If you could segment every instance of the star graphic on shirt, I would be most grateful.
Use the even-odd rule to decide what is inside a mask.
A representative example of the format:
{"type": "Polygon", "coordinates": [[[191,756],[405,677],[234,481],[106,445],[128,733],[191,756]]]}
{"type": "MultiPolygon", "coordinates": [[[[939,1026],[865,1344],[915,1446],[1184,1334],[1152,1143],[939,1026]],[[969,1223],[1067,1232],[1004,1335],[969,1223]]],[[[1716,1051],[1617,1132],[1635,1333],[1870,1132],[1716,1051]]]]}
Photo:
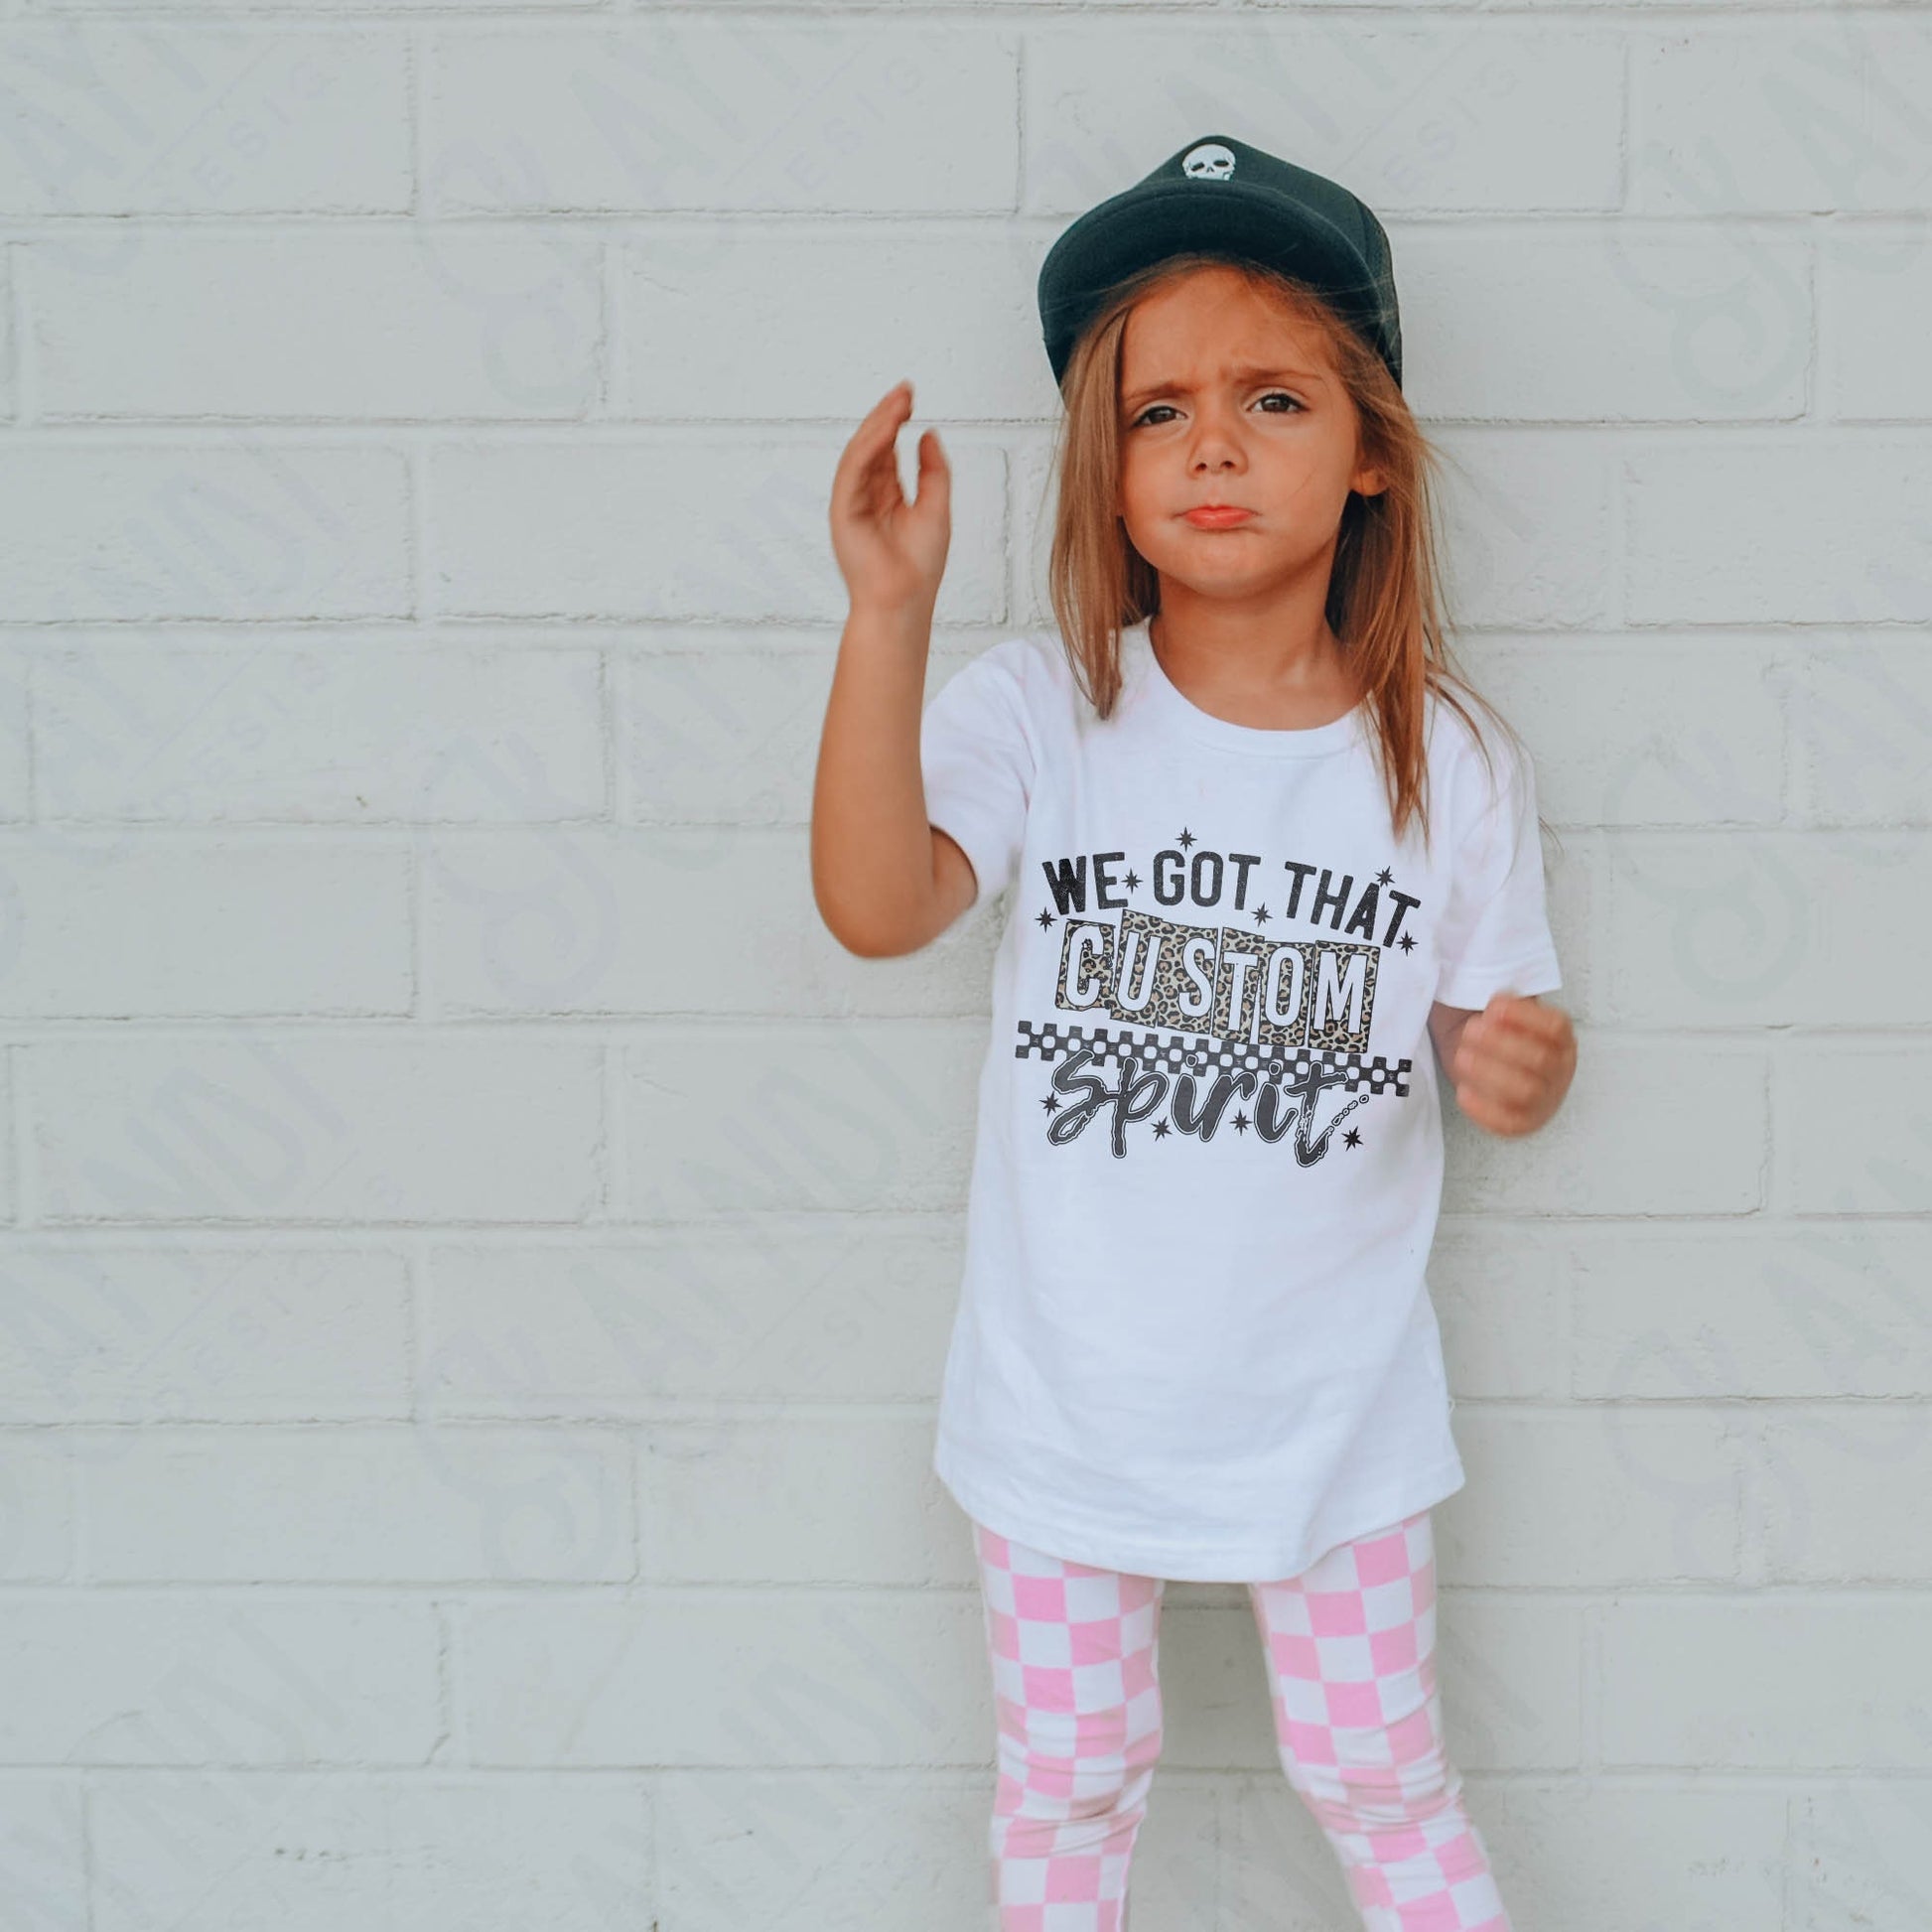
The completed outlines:
{"type": "Polygon", "coordinates": [[[1386,868],[1376,876],[1377,883],[1385,885],[1390,883],[1392,879],[1392,869],[1386,868]]]}
{"type": "Polygon", "coordinates": [[[1169,1124],[1165,1119],[1156,1123],[1153,1131],[1156,1138],[1167,1138],[1170,1132],[1169,1124]]]}
{"type": "Polygon", "coordinates": [[[1362,1143],[1359,1131],[1351,1127],[1343,1135],[1344,1144],[1351,1148],[1359,1147],[1362,1143]]]}
{"type": "Polygon", "coordinates": [[[1041,1102],[1042,1107],[1049,1112],[1057,1111],[1061,1104],[1059,1096],[1049,1093],[1041,1102]]]}
{"type": "Polygon", "coordinates": [[[1249,1118],[1244,1112],[1237,1112],[1233,1119],[1233,1124],[1238,1132],[1245,1133],[1249,1125],[1249,1118]]]}
{"type": "Polygon", "coordinates": [[[1176,842],[1184,849],[1191,846],[1195,841],[1194,835],[1184,827],[1183,831],[1179,834],[1176,842]]]}
{"type": "Polygon", "coordinates": [[[1397,942],[1399,946],[1405,953],[1413,950],[1417,943],[1414,935],[1405,932],[1397,942]]]}
{"type": "Polygon", "coordinates": [[[1272,917],[1264,903],[1256,907],[1253,914],[1256,924],[1264,924],[1272,917]]]}
{"type": "Polygon", "coordinates": [[[1138,887],[1140,882],[1138,874],[1131,872],[1125,878],[1125,882],[1130,892],[1138,887]]]}
{"type": "Polygon", "coordinates": [[[1043,909],[1037,914],[1035,922],[1041,929],[1048,929],[1054,922],[1055,916],[1051,911],[1043,909]]]}

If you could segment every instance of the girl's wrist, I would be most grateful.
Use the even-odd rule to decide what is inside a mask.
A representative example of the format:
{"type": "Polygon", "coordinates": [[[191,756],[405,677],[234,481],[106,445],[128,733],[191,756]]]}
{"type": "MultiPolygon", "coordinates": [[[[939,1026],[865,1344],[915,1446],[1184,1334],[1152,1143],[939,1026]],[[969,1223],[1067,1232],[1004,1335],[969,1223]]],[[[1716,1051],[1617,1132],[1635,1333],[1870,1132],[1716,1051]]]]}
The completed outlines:
{"type": "Polygon", "coordinates": [[[921,639],[929,640],[934,605],[928,596],[897,601],[868,598],[851,600],[846,628],[848,635],[855,631],[899,637],[909,641],[921,639]]]}

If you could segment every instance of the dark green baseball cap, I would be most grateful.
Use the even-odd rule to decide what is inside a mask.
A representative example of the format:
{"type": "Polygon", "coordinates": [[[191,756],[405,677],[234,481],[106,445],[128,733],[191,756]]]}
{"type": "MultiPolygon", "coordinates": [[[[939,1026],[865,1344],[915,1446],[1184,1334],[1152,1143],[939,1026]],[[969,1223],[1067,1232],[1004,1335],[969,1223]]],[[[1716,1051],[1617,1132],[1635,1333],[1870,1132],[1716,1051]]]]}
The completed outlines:
{"type": "Polygon", "coordinates": [[[1035,295],[1055,383],[1061,381],[1080,332],[1119,281],[1170,256],[1196,251],[1269,265],[1312,284],[1379,352],[1399,388],[1402,380],[1400,322],[1389,241],[1379,219],[1353,193],[1333,182],[1226,135],[1206,135],[1189,142],[1138,183],[1080,215],[1053,243],[1040,267],[1035,295]]]}

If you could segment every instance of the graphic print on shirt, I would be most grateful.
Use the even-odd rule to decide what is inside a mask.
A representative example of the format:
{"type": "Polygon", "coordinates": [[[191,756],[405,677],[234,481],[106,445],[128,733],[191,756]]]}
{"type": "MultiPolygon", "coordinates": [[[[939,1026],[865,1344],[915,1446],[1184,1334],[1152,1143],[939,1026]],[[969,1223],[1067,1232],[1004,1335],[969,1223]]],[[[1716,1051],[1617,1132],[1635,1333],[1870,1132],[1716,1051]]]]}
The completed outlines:
{"type": "MultiPolygon", "coordinates": [[[[1261,855],[1203,849],[1185,829],[1174,845],[1154,855],[1150,891],[1173,917],[1136,908],[1127,897],[1144,882],[1117,851],[1042,863],[1056,911],[1041,910],[1036,923],[1061,928],[1054,1009],[1088,1017],[1083,1023],[1020,1020],[1016,1059],[1036,1058],[1053,1069],[1042,1107],[1049,1145],[1066,1146],[1106,1116],[1115,1157],[1126,1158],[1128,1128],[1144,1123],[1157,1140],[1178,1131],[1211,1142],[1222,1123],[1271,1143],[1288,1140],[1302,1167],[1325,1158],[1341,1125],[1379,1095],[1407,1098],[1412,1062],[1367,1053],[1384,950],[1411,951],[1419,942],[1404,924],[1421,899],[1398,889],[1387,867],[1359,886],[1352,874],[1293,858],[1258,876],[1281,881],[1284,919],[1302,928],[1276,938],[1265,930],[1275,916],[1253,887],[1261,855]],[[1253,923],[1228,924],[1223,902],[1253,923]]],[[[1364,1138],[1359,1123],[1341,1133],[1339,1145],[1358,1148],[1364,1138]]]]}

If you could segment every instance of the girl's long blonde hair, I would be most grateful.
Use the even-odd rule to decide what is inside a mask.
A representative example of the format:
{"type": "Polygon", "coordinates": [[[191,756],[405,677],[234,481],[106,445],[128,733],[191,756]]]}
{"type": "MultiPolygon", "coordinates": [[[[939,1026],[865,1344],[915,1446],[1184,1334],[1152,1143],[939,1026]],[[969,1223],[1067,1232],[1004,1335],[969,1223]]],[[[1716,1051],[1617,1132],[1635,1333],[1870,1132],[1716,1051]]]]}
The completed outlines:
{"type": "Polygon", "coordinates": [[[1060,479],[1049,565],[1050,598],[1077,682],[1101,719],[1111,715],[1121,689],[1120,633],[1160,611],[1159,574],[1133,546],[1116,504],[1121,472],[1120,380],[1126,320],[1139,301],[1177,279],[1208,266],[1233,268],[1320,332],[1359,417],[1362,461],[1378,467],[1388,486],[1375,496],[1350,493],[1343,510],[1327,597],[1326,619],[1350,659],[1365,696],[1397,839],[1414,813],[1429,840],[1425,695],[1432,690],[1470,726],[1487,763],[1490,747],[1461,699],[1473,700],[1518,748],[1521,740],[1451,661],[1437,564],[1431,480],[1440,463],[1379,353],[1309,285],[1268,267],[1205,252],[1171,257],[1119,285],[1081,335],[1060,383],[1065,410],[1052,468],[1060,479]]]}

